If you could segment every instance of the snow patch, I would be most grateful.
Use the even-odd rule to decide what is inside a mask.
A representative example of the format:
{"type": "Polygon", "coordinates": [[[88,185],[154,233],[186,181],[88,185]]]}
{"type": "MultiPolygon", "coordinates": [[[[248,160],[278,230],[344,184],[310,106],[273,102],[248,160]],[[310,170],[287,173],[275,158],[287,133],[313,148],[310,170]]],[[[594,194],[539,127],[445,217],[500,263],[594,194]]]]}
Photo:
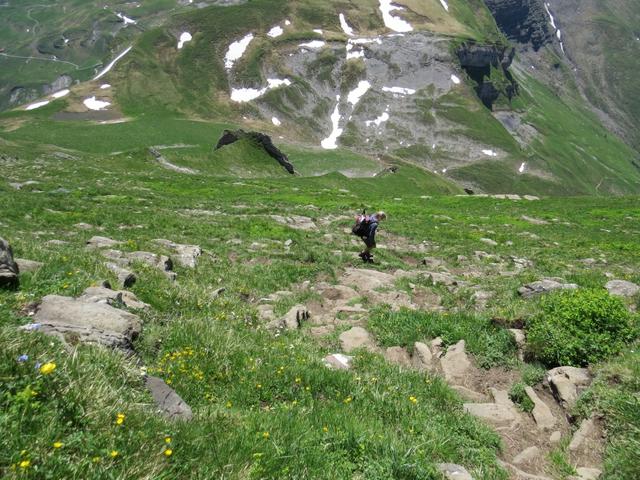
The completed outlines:
{"type": "Polygon", "coordinates": [[[403,10],[403,8],[392,4],[392,0],[379,0],[379,8],[382,13],[384,23],[386,27],[396,32],[401,33],[413,31],[413,27],[409,23],[402,19],[391,15],[391,11],[396,10],[403,10]]]}
{"type": "Polygon", "coordinates": [[[240,103],[248,102],[256,99],[264,95],[268,91],[283,86],[288,86],[293,83],[288,79],[267,79],[268,86],[258,90],[259,89],[246,88],[232,89],[231,94],[231,100],[240,103]]]}
{"type": "Polygon", "coordinates": [[[400,95],[412,95],[416,93],[415,89],[400,87],[395,86],[393,87],[384,87],[383,86],[382,91],[400,95]]]}
{"type": "Polygon", "coordinates": [[[344,32],[349,36],[354,36],[354,34],[353,29],[349,26],[343,13],[340,13],[339,16],[340,24],[344,32]]]}
{"type": "Polygon", "coordinates": [[[225,67],[228,71],[233,67],[234,63],[242,57],[248,46],[251,41],[253,40],[254,36],[251,32],[241,39],[241,40],[231,43],[225,56],[225,67]]]}
{"type": "Polygon", "coordinates": [[[48,104],[49,102],[49,100],[44,100],[46,101],[42,101],[31,104],[26,107],[25,110],[33,110],[39,108],[48,104]]]}
{"type": "Polygon", "coordinates": [[[87,98],[83,101],[83,103],[88,109],[92,110],[96,110],[96,111],[105,109],[105,108],[111,104],[110,102],[97,100],[95,96],[87,98]]]}
{"type": "Polygon", "coordinates": [[[127,17],[121,13],[117,13],[116,16],[122,20],[123,20],[125,26],[130,25],[128,24],[132,24],[134,25],[138,23],[136,21],[132,19],[127,17]]]}
{"type": "Polygon", "coordinates": [[[449,11],[449,7],[447,2],[444,0],[440,0],[440,2],[443,7],[447,12],[449,11]]]}
{"type": "Polygon", "coordinates": [[[291,25],[291,21],[289,20],[285,20],[285,24],[286,26],[290,26],[291,25]]]}
{"type": "Polygon", "coordinates": [[[70,90],[68,89],[64,89],[51,94],[51,97],[55,99],[61,98],[69,94],[70,92],[70,90]]]}
{"type": "Polygon", "coordinates": [[[187,32],[183,32],[180,37],[178,42],[177,49],[182,49],[185,43],[186,43],[192,40],[192,36],[191,34],[187,32]]]}
{"type": "Polygon", "coordinates": [[[272,117],[272,122],[275,126],[279,126],[281,125],[281,121],[276,117],[272,117]]]}
{"type": "Polygon", "coordinates": [[[461,83],[461,81],[459,77],[453,74],[451,76],[451,81],[455,84],[457,85],[461,83]]]}
{"type": "Polygon", "coordinates": [[[389,120],[390,117],[387,111],[385,111],[378,117],[375,120],[365,121],[366,126],[369,126],[374,125],[379,126],[383,123],[389,120]]]}
{"type": "Polygon", "coordinates": [[[107,89],[111,87],[111,85],[109,84],[102,84],[100,87],[100,89],[107,89]]]}
{"type": "Polygon", "coordinates": [[[92,79],[94,80],[98,80],[112,69],[114,65],[132,49],[132,46],[130,46],[127,48],[122,52],[110,63],[101,71],[92,79]]]}
{"type": "Polygon", "coordinates": [[[486,149],[481,151],[483,152],[482,153],[488,156],[493,157],[497,157],[497,153],[492,150],[486,149]]]}
{"type": "Polygon", "coordinates": [[[524,173],[526,166],[526,162],[523,162],[519,168],[518,171],[520,174],[524,173]]]}
{"type": "Polygon", "coordinates": [[[282,35],[284,32],[283,28],[279,26],[274,26],[274,27],[270,29],[267,35],[272,38],[276,38],[282,35]]]}
{"type": "Polygon", "coordinates": [[[336,105],[334,110],[330,118],[332,123],[332,131],[329,136],[321,141],[322,148],[329,150],[337,149],[337,139],[343,134],[343,129],[339,128],[339,124],[341,117],[339,111],[340,94],[336,98],[336,105]]]}
{"type": "Polygon", "coordinates": [[[317,49],[322,48],[325,44],[325,42],[320,40],[315,40],[308,42],[299,44],[299,47],[313,49],[317,49]]]}
{"type": "Polygon", "coordinates": [[[349,93],[346,100],[354,106],[358,103],[363,95],[371,88],[371,84],[365,80],[359,82],[357,87],[349,93]]]}
{"type": "Polygon", "coordinates": [[[321,29],[315,29],[312,31],[318,34],[323,35],[323,30],[321,29]]]}

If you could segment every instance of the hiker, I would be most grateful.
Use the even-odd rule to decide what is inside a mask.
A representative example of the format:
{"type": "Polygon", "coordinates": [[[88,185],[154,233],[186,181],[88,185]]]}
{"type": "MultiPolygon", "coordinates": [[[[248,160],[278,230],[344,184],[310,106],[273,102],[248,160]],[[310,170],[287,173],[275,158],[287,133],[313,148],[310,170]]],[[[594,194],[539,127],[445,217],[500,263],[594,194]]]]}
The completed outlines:
{"type": "Polygon", "coordinates": [[[371,250],[376,247],[375,237],[379,222],[386,219],[386,215],[383,211],[379,211],[371,215],[368,215],[364,212],[356,217],[356,223],[352,230],[354,234],[360,237],[365,244],[365,248],[359,255],[362,260],[366,263],[372,263],[373,259],[371,254],[371,250]]]}

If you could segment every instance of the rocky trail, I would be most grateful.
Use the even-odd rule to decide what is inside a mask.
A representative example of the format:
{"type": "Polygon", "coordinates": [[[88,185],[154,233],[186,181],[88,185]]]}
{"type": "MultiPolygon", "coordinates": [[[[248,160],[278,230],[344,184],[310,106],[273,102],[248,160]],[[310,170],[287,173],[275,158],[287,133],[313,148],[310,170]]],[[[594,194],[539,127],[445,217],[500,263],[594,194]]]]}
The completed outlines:
{"type": "MultiPolygon", "coordinates": [[[[586,368],[561,367],[548,371],[543,382],[534,388],[526,386],[526,395],[533,405],[531,413],[524,412],[508,397],[511,386],[520,380],[520,372],[499,367],[481,369],[467,351],[464,339],[448,346],[441,338],[425,338],[408,348],[400,345],[383,348],[366,328],[371,308],[386,304],[393,310],[447,311],[437,291],[424,285],[441,286],[451,291],[471,287],[476,309],[483,309],[493,293],[483,288],[483,277],[508,268],[517,271],[530,265],[528,260],[513,256],[506,258],[476,250],[473,264],[453,266],[438,258],[428,257],[419,262],[407,256],[407,270],[383,271],[346,265],[333,283],[321,279],[306,281],[258,300],[255,305],[261,324],[275,336],[285,330],[296,331],[308,340],[328,349],[339,345],[339,349],[323,358],[325,365],[330,369],[353,370],[353,357],[360,348],[379,355],[402,370],[416,370],[430,376],[441,376],[462,397],[464,410],[492,427],[504,441],[500,462],[514,480],[552,480],[549,454],[561,444],[568,444],[569,460],[576,468],[575,480],[597,479],[601,473],[605,433],[602,420],[595,416],[576,424],[570,413],[580,393],[591,384],[591,374],[586,368]],[[291,307],[285,315],[276,315],[277,302],[302,293],[313,300],[291,307]],[[409,291],[398,286],[398,282],[408,282],[409,291]],[[494,262],[481,267],[478,262],[488,260],[494,262]]],[[[79,343],[96,344],[120,351],[136,359],[134,340],[144,332],[140,314],[151,308],[127,290],[138,278],[140,266],[156,268],[171,282],[175,282],[174,262],[186,268],[195,268],[202,250],[199,246],[180,244],[164,239],[153,240],[161,252],[171,251],[171,256],[156,252],[117,250],[125,242],[95,235],[86,242],[86,249],[94,254],[119,278],[118,290],[107,283],[87,288],[78,298],[48,294],[39,303],[30,305],[23,312],[31,320],[20,329],[39,332],[58,337],[70,350],[79,343]]],[[[156,404],[157,411],[170,418],[188,420],[192,417],[191,409],[170,386],[158,377],[146,375],[145,382],[156,404]]],[[[37,262],[14,258],[9,244],[0,238],[0,282],[5,286],[16,287],[20,271],[33,271],[43,266],[37,262]]],[[[557,289],[579,288],[560,279],[543,279],[520,287],[518,292],[525,299],[557,289]]],[[[388,234],[386,247],[395,251],[402,258],[402,252],[427,253],[437,248],[425,242],[416,246],[404,238],[388,234]]],[[[273,216],[273,221],[302,230],[312,230],[318,227],[310,218],[297,216],[273,216]]],[[[611,293],[624,296],[636,295],[640,287],[629,282],[614,279],[606,285],[611,293]]],[[[473,479],[464,465],[442,464],[438,467],[448,479],[473,479]]],[[[526,337],[525,330],[510,329],[522,360],[526,337]]]]}

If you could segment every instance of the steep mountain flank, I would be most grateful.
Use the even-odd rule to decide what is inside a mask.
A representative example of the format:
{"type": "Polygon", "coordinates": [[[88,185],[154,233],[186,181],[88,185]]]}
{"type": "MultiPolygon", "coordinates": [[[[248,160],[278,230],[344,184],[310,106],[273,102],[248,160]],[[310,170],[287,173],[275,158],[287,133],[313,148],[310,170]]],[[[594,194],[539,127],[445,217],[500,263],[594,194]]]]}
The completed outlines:
{"type": "Polygon", "coordinates": [[[529,44],[537,51],[552,40],[554,33],[551,29],[545,11],[544,5],[542,0],[484,0],[495,19],[499,27],[509,40],[522,44],[529,44]]]}

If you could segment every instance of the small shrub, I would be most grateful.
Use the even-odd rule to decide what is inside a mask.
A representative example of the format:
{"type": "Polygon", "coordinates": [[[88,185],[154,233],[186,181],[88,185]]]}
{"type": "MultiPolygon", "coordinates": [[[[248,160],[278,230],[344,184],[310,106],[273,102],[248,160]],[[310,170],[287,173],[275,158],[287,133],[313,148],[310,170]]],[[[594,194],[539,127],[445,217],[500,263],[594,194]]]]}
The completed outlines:
{"type": "Polygon", "coordinates": [[[513,384],[509,392],[509,396],[511,400],[519,406],[521,410],[528,413],[532,412],[535,405],[525,392],[526,384],[522,382],[518,382],[513,384]]]}
{"type": "Polygon", "coordinates": [[[544,378],[546,370],[541,364],[536,363],[532,364],[526,363],[521,367],[522,381],[523,383],[529,386],[533,386],[541,382],[544,378]]]}
{"type": "Polygon", "coordinates": [[[528,332],[528,346],[532,354],[549,368],[562,365],[583,366],[598,361],[620,352],[623,346],[635,336],[630,314],[621,300],[611,296],[606,291],[582,289],[551,295],[541,302],[542,311],[530,320],[528,332]]]}

